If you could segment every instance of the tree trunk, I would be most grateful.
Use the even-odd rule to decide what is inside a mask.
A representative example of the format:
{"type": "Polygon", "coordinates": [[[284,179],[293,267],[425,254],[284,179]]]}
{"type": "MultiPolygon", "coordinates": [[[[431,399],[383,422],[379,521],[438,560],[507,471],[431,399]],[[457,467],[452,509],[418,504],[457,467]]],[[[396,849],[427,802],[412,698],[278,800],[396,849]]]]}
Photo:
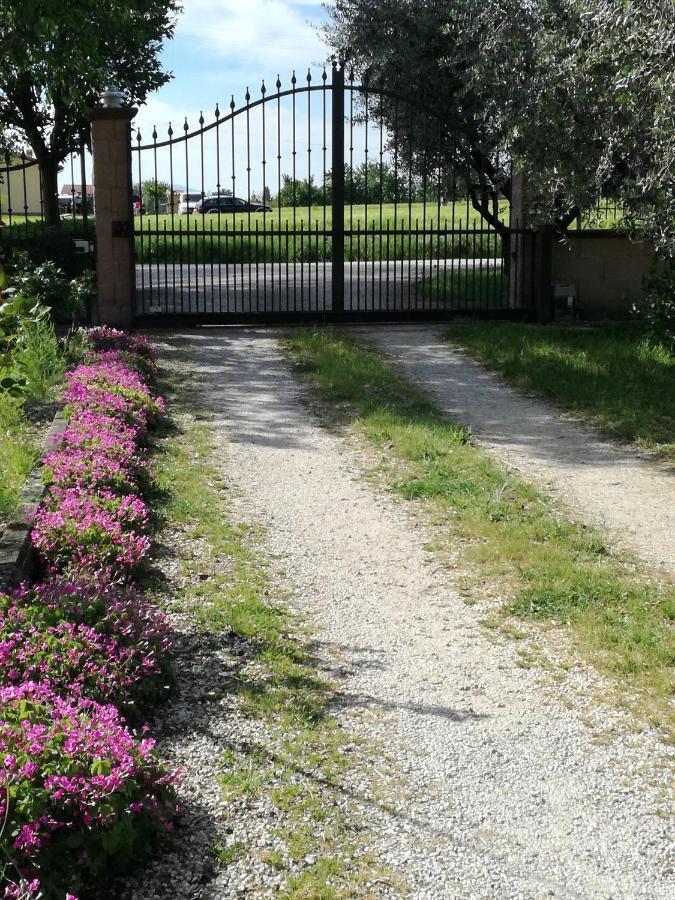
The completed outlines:
{"type": "Polygon", "coordinates": [[[59,161],[55,156],[49,155],[40,158],[39,163],[42,182],[43,207],[44,219],[46,225],[58,225],[60,222],[60,216],[58,200],[58,171],[59,161]]]}

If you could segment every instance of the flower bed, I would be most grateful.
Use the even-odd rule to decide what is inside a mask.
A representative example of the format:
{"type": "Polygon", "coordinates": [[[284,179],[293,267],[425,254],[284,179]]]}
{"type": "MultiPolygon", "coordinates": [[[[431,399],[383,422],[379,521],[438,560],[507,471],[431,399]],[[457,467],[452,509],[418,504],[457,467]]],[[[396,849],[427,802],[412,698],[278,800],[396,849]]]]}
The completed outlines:
{"type": "Polygon", "coordinates": [[[123,866],[150,844],[151,835],[171,826],[178,810],[173,785],[177,776],[161,766],[151,740],[129,728],[145,707],[167,691],[170,632],[166,621],[132,582],[149,550],[148,510],[140,494],[150,474],[145,447],[147,433],[164,409],[161,399],[152,394],[147,381],[156,369],[152,347],[145,338],[102,328],[88,332],[85,361],[67,376],[66,411],[69,421],[61,444],[44,459],[48,490],[34,523],[33,542],[41,560],[43,581],[0,598],[0,793],[0,895],[9,898],[71,898],[88,879],[123,866]]]}

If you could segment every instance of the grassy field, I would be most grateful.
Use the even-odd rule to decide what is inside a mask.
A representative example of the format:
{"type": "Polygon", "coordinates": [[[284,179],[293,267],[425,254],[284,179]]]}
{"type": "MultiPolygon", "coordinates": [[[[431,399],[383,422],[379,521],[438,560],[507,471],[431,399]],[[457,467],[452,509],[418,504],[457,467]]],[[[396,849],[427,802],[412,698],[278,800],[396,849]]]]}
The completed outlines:
{"type": "MultiPolygon", "coordinates": [[[[314,261],[331,258],[332,240],[322,234],[332,228],[331,207],[285,208],[265,214],[167,216],[167,215],[135,217],[137,257],[146,262],[219,263],[246,262],[314,261]]],[[[453,205],[449,205],[441,208],[441,229],[455,229],[456,233],[448,236],[439,233],[438,207],[419,203],[411,206],[387,204],[382,207],[381,216],[379,206],[345,206],[345,228],[358,234],[345,236],[345,260],[360,260],[466,258],[493,258],[501,254],[501,244],[497,236],[481,223],[480,216],[465,203],[453,205]],[[410,230],[424,232],[420,234],[408,234],[410,230]],[[395,234],[396,229],[407,233],[395,234]]],[[[503,203],[502,216],[507,217],[508,207],[503,203]]]]}
{"type": "Polygon", "coordinates": [[[447,340],[458,343],[474,356],[499,372],[511,383],[536,392],[559,403],[615,436],[656,452],[675,464],[675,357],[664,344],[647,336],[639,328],[626,326],[605,326],[592,329],[542,328],[526,325],[502,323],[455,322],[446,331],[447,340]]]}
{"type": "Polygon", "coordinates": [[[298,373],[310,383],[335,420],[347,426],[377,452],[378,475],[400,496],[422,502],[436,526],[443,524],[444,534],[439,537],[439,552],[457,557],[475,573],[469,590],[492,596],[505,616],[562,627],[575,650],[604,674],[615,678],[624,702],[672,735],[673,664],[675,660],[675,587],[652,580],[635,562],[612,553],[599,532],[564,519],[545,495],[500,467],[470,444],[469,434],[446,419],[415,386],[398,376],[382,356],[328,330],[298,331],[287,342],[298,373]]]}

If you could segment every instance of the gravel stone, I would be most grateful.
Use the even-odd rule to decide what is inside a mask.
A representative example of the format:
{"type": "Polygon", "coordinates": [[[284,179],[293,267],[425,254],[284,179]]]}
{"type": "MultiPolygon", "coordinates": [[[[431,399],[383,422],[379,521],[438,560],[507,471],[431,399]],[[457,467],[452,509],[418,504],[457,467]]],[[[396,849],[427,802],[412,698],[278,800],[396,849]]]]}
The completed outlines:
{"type": "MultiPolygon", "coordinates": [[[[273,560],[274,579],[291,592],[291,603],[314,629],[317,653],[328,674],[339,682],[334,713],[354,737],[349,783],[333,804],[360,816],[368,849],[401,877],[401,887],[391,888],[386,877],[368,887],[370,897],[459,898],[671,898],[675,890],[672,832],[672,754],[651,731],[630,732],[627,716],[598,702],[598,676],[578,664],[557,684],[545,669],[519,667],[516,643],[487,632],[480,624],[485,609],[462,602],[450,572],[426,548],[434,531],[407,505],[363,479],[364,458],[340,435],[323,428],[309,407],[307,390],[296,383],[271,331],[207,329],[158,339],[164,364],[183,371],[192,384],[195,407],[212,421],[224,477],[234,489],[236,519],[263,527],[263,548],[273,560]]],[[[221,870],[209,851],[212,844],[279,847],[274,833],[280,816],[267,797],[224,804],[217,777],[221,752],[270,742],[267,726],[237,713],[232,678],[247,664],[230,635],[199,635],[186,610],[173,618],[183,633],[183,651],[178,658],[179,695],[160,710],[152,730],[160,736],[160,751],[186,770],[186,815],[176,837],[140,877],[115,894],[133,899],[275,897],[283,890],[279,872],[248,853],[221,870]]],[[[171,552],[185,552],[177,539],[171,552]]]]}

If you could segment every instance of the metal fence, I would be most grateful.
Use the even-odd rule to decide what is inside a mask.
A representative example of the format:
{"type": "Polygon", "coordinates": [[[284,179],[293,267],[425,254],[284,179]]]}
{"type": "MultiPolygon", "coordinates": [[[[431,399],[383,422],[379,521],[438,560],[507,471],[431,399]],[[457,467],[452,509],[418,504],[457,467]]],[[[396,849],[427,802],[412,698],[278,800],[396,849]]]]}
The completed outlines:
{"type": "Polygon", "coordinates": [[[329,72],[276,82],[272,91],[263,83],[256,98],[247,89],[241,106],[233,98],[224,112],[216,105],[211,122],[200,111],[195,129],[188,120],[160,135],[155,126],[147,143],[139,127],[131,141],[138,315],[151,318],[171,316],[230,321],[239,318],[312,315],[366,317],[466,311],[487,313],[510,309],[508,267],[525,239],[525,230],[511,220],[507,198],[497,199],[495,221],[488,223],[474,209],[477,174],[458,151],[440,156],[442,123],[412,96],[391,101],[389,111],[422,137],[415,146],[399,138],[397,124],[385,121],[380,92],[358,83],[337,66],[329,72]]]}

